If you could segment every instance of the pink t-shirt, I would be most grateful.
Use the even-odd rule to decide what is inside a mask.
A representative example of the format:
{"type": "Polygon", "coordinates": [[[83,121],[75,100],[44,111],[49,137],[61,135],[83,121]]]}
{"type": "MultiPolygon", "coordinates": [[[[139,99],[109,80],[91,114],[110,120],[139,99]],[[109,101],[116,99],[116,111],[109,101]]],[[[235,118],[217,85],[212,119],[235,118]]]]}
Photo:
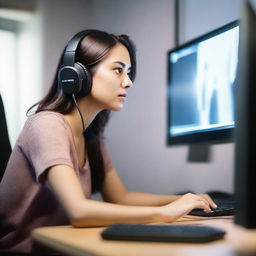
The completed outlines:
{"type": "MultiPolygon", "coordinates": [[[[85,166],[79,167],[77,154],[72,133],[71,128],[64,118],[63,115],[55,112],[43,111],[28,118],[22,131],[16,143],[6,169],[4,176],[0,185],[0,250],[4,250],[26,252],[37,251],[39,245],[33,242],[30,237],[30,233],[34,228],[43,226],[62,225],[70,224],[68,219],[63,209],[56,199],[52,190],[46,184],[44,178],[44,174],[47,169],[53,165],[62,164],[67,165],[73,168],[78,177],[87,199],[91,196],[91,174],[89,164],[87,160],[85,166]]],[[[104,143],[102,140],[101,147],[103,155],[105,171],[112,169],[112,162],[104,143]]]]}

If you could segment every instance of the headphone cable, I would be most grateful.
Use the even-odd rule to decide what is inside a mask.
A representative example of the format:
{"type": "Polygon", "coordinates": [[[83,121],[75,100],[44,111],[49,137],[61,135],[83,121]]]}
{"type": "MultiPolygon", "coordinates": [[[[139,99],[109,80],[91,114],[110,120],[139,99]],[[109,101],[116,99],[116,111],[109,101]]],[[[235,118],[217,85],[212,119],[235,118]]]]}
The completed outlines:
{"type": "Polygon", "coordinates": [[[72,94],[72,97],[74,101],[76,107],[79,113],[82,123],[83,129],[83,133],[85,130],[85,126],[83,117],[78,105],[76,100],[74,94],[72,94]]]}

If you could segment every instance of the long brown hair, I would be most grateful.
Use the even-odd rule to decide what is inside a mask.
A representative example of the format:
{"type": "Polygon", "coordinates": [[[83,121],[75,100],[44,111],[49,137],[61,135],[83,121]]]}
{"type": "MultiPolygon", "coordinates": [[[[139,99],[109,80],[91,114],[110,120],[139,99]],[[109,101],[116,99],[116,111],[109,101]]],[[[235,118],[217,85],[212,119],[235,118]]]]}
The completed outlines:
{"type": "MultiPolygon", "coordinates": [[[[115,45],[119,43],[123,44],[127,49],[129,53],[131,61],[131,66],[130,79],[134,82],[136,74],[136,62],[135,47],[133,43],[126,34],[118,36],[98,30],[89,30],[85,37],[80,42],[77,48],[75,56],[75,61],[83,64],[88,69],[92,76],[93,76],[98,65],[115,45]]],[[[84,133],[91,170],[92,184],[92,192],[94,193],[100,190],[105,176],[103,156],[100,147],[100,142],[103,138],[104,129],[109,119],[110,111],[108,110],[102,110],[94,119],[84,133]]],[[[27,114],[35,107],[37,107],[35,113],[48,110],[58,112],[62,114],[67,114],[71,112],[75,106],[74,102],[70,96],[64,94],[58,84],[58,71],[62,65],[64,52],[63,52],[58,65],[53,82],[46,96],[41,100],[28,109],[27,114]]]]}

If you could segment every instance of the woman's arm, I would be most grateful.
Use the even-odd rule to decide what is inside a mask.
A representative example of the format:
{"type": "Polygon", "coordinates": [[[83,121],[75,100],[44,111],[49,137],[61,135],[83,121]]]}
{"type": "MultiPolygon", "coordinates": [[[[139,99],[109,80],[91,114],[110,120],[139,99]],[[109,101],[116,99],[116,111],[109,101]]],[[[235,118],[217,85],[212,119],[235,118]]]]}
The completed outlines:
{"type": "MultiPolygon", "coordinates": [[[[173,202],[178,199],[182,197],[181,195],[166,195],[146,193],[134,192],[129,192],[124,185],[118,175],[115,169],[111,169],[113,170],[106,172],[106,175],[102,190],[102,196],[105,201],[115,203],[127,205],[148,206],[162,206],[173,202]]],[[[204,194],[197,195],[202,196],[210,203],[211,207],[215,207],[214,203],[208,195],[204,194]]]]}
{"type": "Polygon", "coordinates": [[[79,227],[86,226],[104,226],[122,222],[129,223],[139,223],[162,222],[172,222],[191,211],[194,208],[202,208],[206,211],[210,211],[209,204],[205,199],[192,194],[188,194],[182,197],[171,204],[159,207],[147,206],[149,207],[141,206],[129,206],[104,202],[100,202],[87,199],[84,195],[78,179],[74,171],[71,167],[63,165],[56,165],[49,169],[47,177],[49,184],[69,217],[72,225],[79,227]]]}

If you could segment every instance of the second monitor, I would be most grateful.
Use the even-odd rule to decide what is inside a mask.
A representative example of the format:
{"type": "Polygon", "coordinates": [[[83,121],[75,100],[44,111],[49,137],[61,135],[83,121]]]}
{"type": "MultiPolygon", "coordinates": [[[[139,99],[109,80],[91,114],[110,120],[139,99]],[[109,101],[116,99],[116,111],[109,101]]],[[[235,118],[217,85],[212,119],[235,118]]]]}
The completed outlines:
{"type": "Polygon", "coordinates": [[[208,141],[219,141],[230,140],[234,126],[234,88],[238,58],[238,52],[239,30],[238,21],[235,21],[204,35],[194,40],[169,51],[168,54],[168,81],[167,98],[168,104],[167,115],[167,144],[199,142],[208,141]]]}

